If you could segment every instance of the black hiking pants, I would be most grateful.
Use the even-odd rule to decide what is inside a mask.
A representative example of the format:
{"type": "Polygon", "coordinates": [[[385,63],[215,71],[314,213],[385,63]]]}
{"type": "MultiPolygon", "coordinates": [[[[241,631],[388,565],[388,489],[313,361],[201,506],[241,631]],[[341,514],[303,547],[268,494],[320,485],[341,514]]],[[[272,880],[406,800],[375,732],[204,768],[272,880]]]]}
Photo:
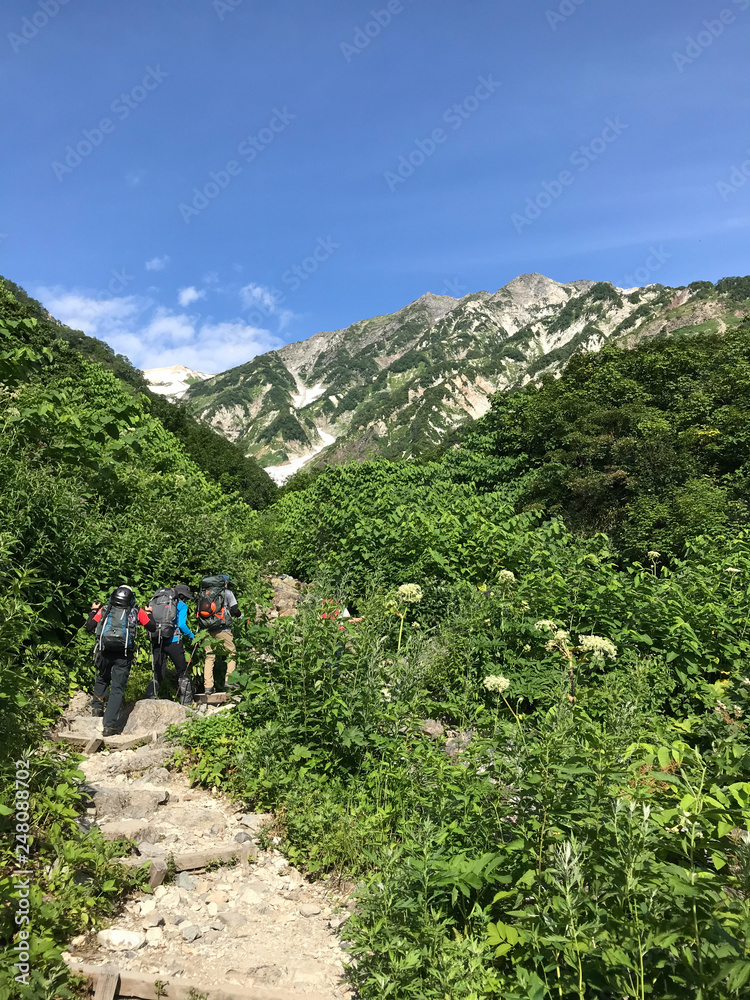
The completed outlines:
{"type": "Polygon", "coordinates": [[[178,696],[181,704],[191,704],[193,699],[193,689],[187,673],[187,665],[183,643],[179,642],[168,641],[160,644],[152,644],[153,670],[152,678],[146,690],[145,699],[158,698],[158,690],[165,677],[165,672],[168,660],[172,662],[176,668],[178,684],[178,696]]]}
{"type": "Polygon", "coordinates": [[[110,653],[99,651],[96,665],[97,671],[93,692],[92,711],[95,716],[99,716],[104,713],[103,723],[104,727],[114,728],[121,708],[125,689],[129,676],[132,664],[132,657],[124,654],[110,653]],[[104,711],[105,699],[109,688],[109,697],[104,711]]]}

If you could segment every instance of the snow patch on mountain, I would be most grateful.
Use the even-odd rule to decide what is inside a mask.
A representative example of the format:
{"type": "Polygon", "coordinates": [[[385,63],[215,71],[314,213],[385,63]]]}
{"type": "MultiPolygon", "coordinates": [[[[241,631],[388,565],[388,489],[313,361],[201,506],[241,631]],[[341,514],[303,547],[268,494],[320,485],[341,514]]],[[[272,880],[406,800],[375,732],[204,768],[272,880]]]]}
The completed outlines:
{"type": "Polygon", "coordinates": [[[312,387],[308,387],[298,382],[298,393],[292,393],[290,397],[293,407],[298,410],[303,408],[316,400],[322,396],[325,390],[325,385],[320,383],[312,387]]]}
{"type": "Polygon", "coordinates": [[[184,396],[191,384],[211,378],[212,375],[196,371],[180,365],[144,370],[142,371],[152,391],[157,394],[166,396],[173,399],[178,399],[184,396]]]}
{"type": "Polygon", "coordinates": [[[325,448],[334,443],[337,438],[321,430],[317,431],[323,443],[312,451],[282,465],[266,467],[265,470],[278,486],[282,486],[285,482],[325,448]]]}

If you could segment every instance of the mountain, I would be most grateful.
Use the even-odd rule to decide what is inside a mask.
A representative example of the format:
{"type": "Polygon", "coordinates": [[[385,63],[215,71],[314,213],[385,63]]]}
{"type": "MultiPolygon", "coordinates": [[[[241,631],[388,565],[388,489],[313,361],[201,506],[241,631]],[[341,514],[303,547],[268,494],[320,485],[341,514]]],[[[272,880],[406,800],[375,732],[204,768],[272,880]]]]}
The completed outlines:
{"type": "Polygon", "coordinates": [[[179,399],[184,396],[191,384],[211,378],[213,376],[187,368],[181,364],[173,366],[143,370],[143,374],[152,392],[158,395],[162,395],[172,399],[179,399]]]}
{"type": "Polygon", "coordinates": [[[738,324],[750,307],[750,278],[724,278],[715,285],[701,280],[681,289],[655,285],[624,290],[606,282],[580,281],[562,284],[537,273],[518,277],[495,293],[480,292],[458,299],[429,293],[396,313],[362,321],[342,330],[321,333],[258,357],[248,363],[189,387],[185,397],[188,409],[270,469],[278,481],[313,458],[319,463],[340,462],[378,455],[394,458],[414,455],[440,445],[454,428],[488,411],[491,396],[558,372],[575,352],[597,350],[610,341],[630,347],[644,338],[687,335],[700,331],[720,332],[738,324]]]}
{"type": "Polygon", "coordinates": [[[109,345],[80,331],[68,327],[52,316],[39,302],[28,295],[25,290],[10,280],[0,276],[0,325],[15,329],[25,320],[33,321],[36,327],[34,338],[35,346],[55,351],[59,342],[66,344],[78,355],[112,372],[116,377],[162,425],[164,429],[176,437],[187,454],[210,480],[219,485],[225,494],[237,493],[251,507],[261,510],[273,502],[278,491],[266,472],[240,449],[205,423],[197,420],[187,412],[185,406],[151,390],[142,372],[134,367],[126,357],[115,353],[109,345]]]}

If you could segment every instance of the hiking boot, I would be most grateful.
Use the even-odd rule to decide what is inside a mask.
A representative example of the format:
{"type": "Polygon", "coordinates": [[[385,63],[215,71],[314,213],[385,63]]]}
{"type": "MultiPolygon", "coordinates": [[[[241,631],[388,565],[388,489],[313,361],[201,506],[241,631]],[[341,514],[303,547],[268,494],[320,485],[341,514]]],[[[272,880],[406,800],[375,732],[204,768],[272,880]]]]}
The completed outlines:
{"type": "Polygon", "coordinates": [[[92,717],[95,718],[103,718],[104,714],[104,710],[102,709],[96,709],[92,710],[92,717]]]}
{"type": "Polygon", "coordinates": [[[114,736],[119,735],[117,728],[105,726],[102,731],[102,734],[105,738],[114,736]]]}
{"type": "Polygon", "coordinates": [[[212,695],[216,692],[214,687],[209,687],[211,688],[205,688],[204,690],[204,694],[208,696],[208,695],[212,695]]]}

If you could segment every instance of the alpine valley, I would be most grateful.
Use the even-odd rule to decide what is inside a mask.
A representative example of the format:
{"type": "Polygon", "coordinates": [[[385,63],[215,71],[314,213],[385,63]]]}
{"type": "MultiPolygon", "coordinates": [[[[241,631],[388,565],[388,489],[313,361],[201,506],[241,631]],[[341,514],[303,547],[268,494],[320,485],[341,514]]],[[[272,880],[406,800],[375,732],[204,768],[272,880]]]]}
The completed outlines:
{"type": "Polygon", "coordinates": [[[715,285],[703,280],[678,289],[657,285],[624,290],[606,282],[577,281],[564,285],[537,273],[519,276],[495,293],[479,292],[459,299],[429,293],[395,313],[357,322],[346,329],[319,333],[189,387],[185,398],[190,411],[265,465],[278,482],[307,463],[332,464],[378,456],[392,458],[413,456],[443,444],[450,432],[466,421],[486,413],[493,393],[510,390],[548,375],[557,375],[574,352],[597,350],[608,342],[631,346],[645,338],[688,335],[698,332],[721,332],[738,324],[750,307],[750,278],[724,278],[715,285]]]}

